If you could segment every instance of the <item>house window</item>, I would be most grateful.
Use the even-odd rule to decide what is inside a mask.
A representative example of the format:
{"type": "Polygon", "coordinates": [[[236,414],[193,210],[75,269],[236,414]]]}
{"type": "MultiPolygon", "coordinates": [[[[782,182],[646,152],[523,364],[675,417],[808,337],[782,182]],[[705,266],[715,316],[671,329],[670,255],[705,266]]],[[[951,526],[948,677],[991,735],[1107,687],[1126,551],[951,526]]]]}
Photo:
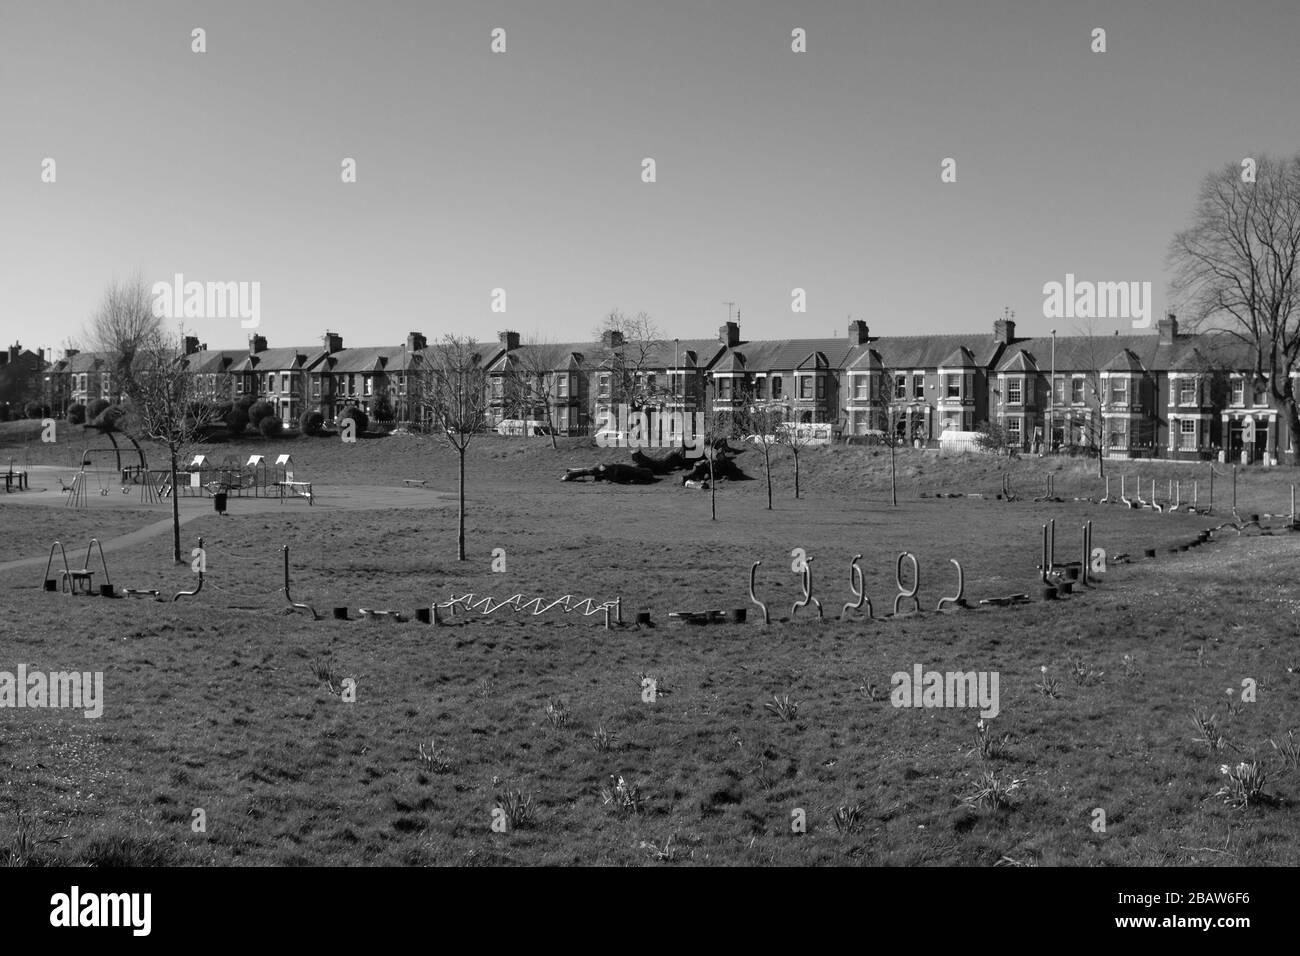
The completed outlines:
{"type": "Polygon", "coordinates": [[[895,382],[894,398],[897,400],[906,400],[907,396],[907,382],[906,375],[896,375],[895,382]]]}
{"type": "Polygon", "coordinates": [[[557,394],[560,399],[567,399],[569,396],[569,375],[558,375],[556,380],[557,388],[557,394]]]}
{"type": "Polygon", "coordinates": [[[1179,405],[1197,405],[1197,381],[1193,378],[1189,379],[1179,379],[1179,405]]]}
{"type": "Polygon", "coordinates": [[[266,383],[266,388],[268,393],[275,391],[275,377],[273,373],[268,373],[266,383]]]}
{"type": "Polygon", "coordinates": [[[1112,448],[1126,448],[1128,444],[1128,420],[1123,418],[1115,418],[1107,421],[1108,446],[1112,448]]]}
{"type": "Polygon", "coordinates": [[[925,399],[925,390],[924,375],[920,373],[914,373],[913,378],[913,399],[925,399]]]}
{"type": "Polygon", "coordinates": [[[808,399],[812,397],[812,385],[810,376],[800,376],[798,380],[799,382],[799,399],[808,399]]]}
{"type": "Polygon", "coordinates": [[[363,379],[363,394],[366,396],[371,396],[373,391],[373,376],[365,376],[363,379]]]}
{"type": "Polygon", "coordinates": [[[956,374],[949,374],[945,376],[947,397],[951,399],[960,399],[962,394],[961,381],[961,376],[956,374]]]}
{"type": "Polygon", "coordinates": [[[1231,384],[1231,404],[1240,406],[1244,404],[1244,379],[1237,378],[1233,380],[1231,384]]]}
{"type": "Polygon", "coordinates": [[[818,376],[816,380],[816,395],[819,400],[824,399],[825,395],[825,388],[826,382],[824,376],[818,376]]]}
{"type": "Polygon", "coordinates": [[[1111,404],[1124,406],[1128,404],[1128,379],[1121,377],[1110,379],[1110,400],[1111,404]]]}
{"type": "Polygon", "coordinates": [[[289,392],[289,376],[287,372],[281,375],[281,390],[284,394],[289,392]]]}
{"type": "Polygon", "coordinates": [[[1071,379],[1071,404],[1083,404],[1084,400],[1084,380],[1082,376],[1077,376],[1071,379]]]}
{"type": "Polygon", "coordinates": [[[605,398],[609,398],[610,386],[610,377],[609,373],[601,373],[598,377],[598,397],[605,398]]]}
{"type": "Polygon", "coordinates": [[[1179,421],[1179,448],[1183,450],[1192,450],[1197,447],[1196,440],[1196,421],[1193,419],[1184,419],[1179,421]]]}
{"type": "Polygon", "coordinates": [[[858,375],[854,377],[854,398],[862,400],[869,398],[869,376],[865,375],[858,375]]]}
{"type": "Polygon", "coordinates": [[[1013,445],[1020,445],[1022,442],[1022,421],[1018,418],[1011,418],[1006,420],[1006,429],[1009,443],[1013,445]]]}
{"type": "Polygon", "coordinates": [[[766,398],[766,379],[762,377],[755,378],[754,387],[754,397],[761,400],[766,398]]]}
{"type": "Polygon", "coordinates": [[[1053,382],[1053,400],[1054,404],[1061,405],[1065,404],[1065,379],[1061,376],[1057,376],[1053,382]]]}
{"type": "Polygon", "coordinates": [[[771,397],[773,400],[780,399],[782,395],[782,378],[779,376],[774,376],[771,381],[771,397]]]}
{"type": "Polygon", "coordinates": [[[1007,381],[1007,404],[1016,405],[1022,404],[1023,398],[1023,380],[1018,378],[1014,378],[1007,381]]]}
{"type": "Polygon", "coordinates": [[[719,377],[718,384],[718,397],[723,400],[730,400],[732,397],[732,381],[730,377],[719,377]]]}
{"type": "Polygon", "coordinates": [[[648,393],[653,394],[656,388],[656,375],[653,373],[648,373],[645,378],[645,389],[648,393]]]}

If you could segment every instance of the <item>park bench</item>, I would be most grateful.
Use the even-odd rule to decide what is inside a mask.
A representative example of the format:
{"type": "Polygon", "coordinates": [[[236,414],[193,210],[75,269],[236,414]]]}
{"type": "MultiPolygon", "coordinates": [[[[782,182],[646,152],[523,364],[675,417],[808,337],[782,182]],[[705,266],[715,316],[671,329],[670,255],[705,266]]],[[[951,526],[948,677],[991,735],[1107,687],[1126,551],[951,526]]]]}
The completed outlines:
{"type": "Polygon", "coordinates": [[[403,479],[403,483],[407,486],[410,487],[414,486],[425,487],[428,479],[409,479],[403,479]]]}

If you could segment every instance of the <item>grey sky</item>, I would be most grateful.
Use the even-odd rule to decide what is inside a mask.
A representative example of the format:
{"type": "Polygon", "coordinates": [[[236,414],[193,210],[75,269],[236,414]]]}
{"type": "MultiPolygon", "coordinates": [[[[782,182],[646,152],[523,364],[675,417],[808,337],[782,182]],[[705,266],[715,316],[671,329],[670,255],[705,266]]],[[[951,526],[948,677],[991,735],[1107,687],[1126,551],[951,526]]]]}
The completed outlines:
{"type": "MultiPolygon", "coordinates": [[[[399,341],[409,329],[490,335],[505,327],[558,340],[586,337],[608,309],[648,310],[670,337],[710,334],[737,301],[746,338],[842,334],[849,312],[883,334],[984,330],[1010,304],[1026,335],[1074,324],[1042,318],[1042,284],[1065,278],[1152,282],[1162,312],[1167,240],[1185,221],[1204,173],[1240,157],[1300,150],[1300,5],[1292,0],[1051,3],[1007,0],[852,2],[373,2],[4,2],[0,12],[0,327],[7,342],[56,348],[79,331],[108,279],[140,270],[148,280],[260,281],[261,331],[275,345],[310,344],[328,327],[356,345],[399,341]],[[790,313],[791,288],[807,290],[808,314],[790,313]],[[507,290],[507,315],[489,311],[492,288],[507,290]],[[342,158],[357,159],[358,183],[340,182],[342,158]],[[507,30],[507,53],[489,51],[491,28],[507,30]],[[208,53],[190,53],[192,28],[206,29],[208,53]],[[1106,28],[1108,52],[1090,53],[1092,28],[1106,28]],[[807,29],[808,53],[790,52],[793,28],[807,29]],[[939,182],[944,157],[957,159],[957,183],[939,182]],[[658,182],[641,182],[642,157],[655,158],[658,182]],[[43,158],[57,160],[57,183],[41,183],[43,158]]],[[[239,347],[248,335],[235,318],[189,322],[212,347],[239,347]]]]}

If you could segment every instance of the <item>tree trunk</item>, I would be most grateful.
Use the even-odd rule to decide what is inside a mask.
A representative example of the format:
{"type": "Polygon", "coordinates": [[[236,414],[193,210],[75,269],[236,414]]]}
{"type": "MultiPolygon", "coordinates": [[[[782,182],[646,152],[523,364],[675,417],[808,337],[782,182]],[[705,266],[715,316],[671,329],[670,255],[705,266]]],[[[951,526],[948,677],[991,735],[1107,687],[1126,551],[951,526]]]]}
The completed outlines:
{"type": "Polygon", "coordinates": [[[767,509],[772,511],[773,505],[773,493],[770,463],[770,449],[764,444],[765,466],[765,470],[767,489],[767,509]]]}
{"type": "Polygon", "coordinates": [[[1292,465],[1300,465],[1300,406],[1295,395],[1291,395],[1283,400],[1282,409],[1285,415],[1291,440],[1292,456],[1292,465]]]}
{"type": "Polygon", "coordinates": [[[710,491],[711,497],[711,520],[716,520],[716,481],[714,471],[714,458],[710,454],[709,459],[710,491]]]}
{"type": "Polygon", "coordinates": [[[895,462],[895,447],[892,441],[889,446],[890,450],[891,489],[891,506],[897,507],[896,465],[895,462]]]}
{"type": "Polygon", "coordinates": [[[465,448],[461,446],[458,450],[459,464],[459,480],[458,484],[459,492],[458,535],[458,561],[466,561],[465,545],[465,448]]]}
{"type": "MultiPolygon", "coordinates": [[[[177,487],[178,469],[176,450],[175,446],[170,446],[170,469],[172,492],[173,541],[174,551],[174,562],[178,564],[182,563],[180,539],[179,498],[179,488],[177,487]]],[[[148,481],[148,475],[144,474],[144,480],[148,481]]]]}
{"type": "Polygon", "coordinates": [[[799,457],[797,452],[795,452],[794,457],[795,468],[794,483],[795,496],[798,500],[800,496],[800,478],[799,457]]]}

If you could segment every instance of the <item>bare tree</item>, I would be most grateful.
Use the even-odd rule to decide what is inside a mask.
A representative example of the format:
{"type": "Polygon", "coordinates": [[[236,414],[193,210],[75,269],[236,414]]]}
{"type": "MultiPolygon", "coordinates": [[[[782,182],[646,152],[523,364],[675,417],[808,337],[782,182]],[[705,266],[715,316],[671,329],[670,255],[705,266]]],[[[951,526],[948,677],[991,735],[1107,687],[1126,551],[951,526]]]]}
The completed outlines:
{"type": "Polygon", "coordinates": [[[128,401],[123,422],[123,430],[160,444],[167,449],[171,489],[174,562],[183,563],[180,540],[178,469],[180,460],[190,448],[204,437],[208,429],[219,422],[221,417],[217,406],[182,360],[183,350],[179,340],[156,329],[134,343],[130,366],[121,366],[128,401]]]}
{"type": "Polygon", "coordinates": [[[597,372],[610,375],[610,393],[602,397],[598,390],[593,397],[593,405],[625,403],[633,410],[660,405],[670,396],[667,380],[661,381],[654,376],[657,370],[666,366],[663,358],[667,345],[661,331],[651,317],[644,311],[629,316],[614,308],[593,332],[596,338],[603,341],[613,332],[609,354],[601,364],[597,372]]]}
{"type": "Polygon", "coordinates": [[[465,462],[467,450],[474,437],[486,428],[489,404],[487,371],[482,347],[469,338],[448,334],[437,344],[424,351],[412,368],[412,399],[423,411],[438,435],[457,453],[459,469],[458,560],[465,561],[465,462]]]}
{"type": "Polygon", "coordinates": [[[773,489],[771,465],[772,449],[780,443],[779,426],[786,420],[787,408],[782,402],[756,398],[752,384],[742,386],[738,415],[741,437],[748,437],[763,453],[767,495],[767,510],[773,510],[773,489]]]}
{"type": "MultiPolygon", "coordinates": [[[[1075,409],[1072,394],[1068,403],[1062,402],[1066,410],[1062,416],[1066,429],[1078,432],[1083,452],[1089,457],[1095,457],[1098,479],[1105,478],[1105,464],[1108,439],[1103,411],[1106,399],[1101,371],[1103,364],[1113,356],[1104,353],[1105,337],[1099,336],[1094,321],[1089,321],[1083,326],[1075,329],[1075,334],[1085,342],[1075,353],[1082,361],[1083,397],[1084,408],[1081,413],[1075,409]]],[[[1073,370],[1073,374],[1078,374],[1080,370],[1073,370]]]]}
{"type": "Polygon", "coordinates": [[[162,339],[163,319],[154,312],[152,294],[142,275],[138,272],[123,280],[113,280],[106,289],[100,304],[92,314],[83,335],[93,349],[109,357],[112,383],[118,394],[129,395],[133,387],[130,378],[134,371],[136,354],[143,348],[155,348],[162,339]]]}
{"type": "Polygon", "coordinates": [[[556,373],[563,371],[569,356],[562,346],[542,340],[526,342],[522,348],[508,353],[504,360],[504,393],[520,418],[527,419],[539,417],[547,423],[553,449],[558,449],[554,411],[559,399],[556,373]]]}
{"type": "Polygon", "coordinates": [[[1169,261],[1175,273],[1169,292],[1180,310],[1200,330],[1224,332],[1249,349],[1253,381],[1277,401],[1286,418],[1293,448],[1300,449],[1300,415],[1293,376],[1300,364],[1300,154],[1276,160],[1264,156],[1256,160],[1253,181],[1247,181],[1247,170],[1232,163],[1206,176],[1194,209],[1191,226],[1177,234],[1170,244],[1169,261]]]}

